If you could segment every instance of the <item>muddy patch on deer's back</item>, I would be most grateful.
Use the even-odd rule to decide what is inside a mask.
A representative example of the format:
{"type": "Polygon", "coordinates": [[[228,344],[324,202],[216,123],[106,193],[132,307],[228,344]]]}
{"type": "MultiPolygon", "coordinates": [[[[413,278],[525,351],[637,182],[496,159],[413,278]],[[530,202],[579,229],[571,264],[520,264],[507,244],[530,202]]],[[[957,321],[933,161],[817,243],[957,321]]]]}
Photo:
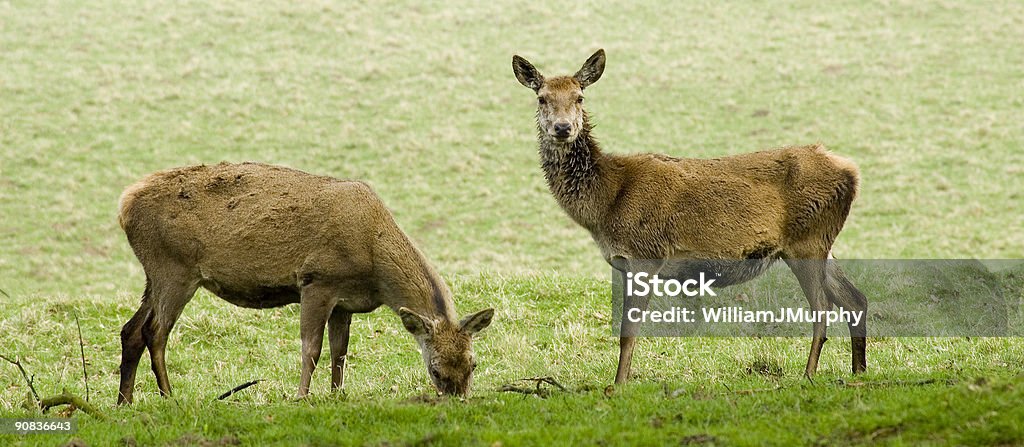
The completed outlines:
{"type": "Polygon", "coordinates": [[[224,194],[233,192],[241,188],[246,188],[249,184],[248,179],[243,173],[238,173],[233,175],[227,174],[219,174],[208,180],[204,188],[207,192],[224,194]]]}

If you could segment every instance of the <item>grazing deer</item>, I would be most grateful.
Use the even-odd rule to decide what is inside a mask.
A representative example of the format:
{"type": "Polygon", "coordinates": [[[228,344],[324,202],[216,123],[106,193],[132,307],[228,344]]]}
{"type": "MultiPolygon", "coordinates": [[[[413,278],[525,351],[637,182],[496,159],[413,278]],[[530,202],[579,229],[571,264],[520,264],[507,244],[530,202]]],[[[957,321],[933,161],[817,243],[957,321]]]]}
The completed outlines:
{"type": "MultiPolygon", "coordinates": [[[[831,258],[831,248],[846,219],[857,191],[859,174],[854,163],[828,152],[820,145],[786,148],[713,159],[686,159],[657,154],[605,154],[592,134],[592,127],[584,105],[583,91],[602,76],[606,60],[604,50],[597,50],[573,76],[544,77],[528,60],[515,55],[511,65],[518,81],[536,93],[540,161],[549,189],[565,212],[592,235],[606,261],[620,271],[635,269],[642,261],[647,272],[654,274],[663,263],[650,268],[649,260],[754,260],[757,268],[742,269],[724,283],[739,283],[757,276],[778,258],[784,259],[795,274],[813,311],[828,310],[834,303],[850,310],[866,311],[867,298],[854,287],[831,258]]],[[[628,380],[637,326],[623,318],[616,384],[628,380]]],[[[852,368],[855,374],[866,370],[866,325],[851,326],[852,368]]],[[[814,323],[811,347],[805,371],[808,379],[815,373],[826,334],[825,322],[814,323]]]]}
{"type": "Polygon", "coordinates": [[[395,311],[418,344],[433,384],[443,394],[468,395],[475,365],[470,336],[490,325],[494,309],[483,310],[458,320],[448,286],[397,225],[379,197],[364,183],[313,175],[282,167],[252,163],[233,164],[223,163],[213,166],[189,166],[153,173],[126,189],[120,200],[119,221],[148,279],[139,309],[123,328],[119,403],[131,403],[136,370],[143,351],[148,348],[161,396],[171,393],[164,357],[168,334],[199,286],[233,304],[250,308],[267,308],[300,303],[301,375],[297,396],[306,396],[322,348],[325,324],[328,328],[332,368],[332,389],[342,387],[352,313],[369,313],[383,304],[395,311]]]}

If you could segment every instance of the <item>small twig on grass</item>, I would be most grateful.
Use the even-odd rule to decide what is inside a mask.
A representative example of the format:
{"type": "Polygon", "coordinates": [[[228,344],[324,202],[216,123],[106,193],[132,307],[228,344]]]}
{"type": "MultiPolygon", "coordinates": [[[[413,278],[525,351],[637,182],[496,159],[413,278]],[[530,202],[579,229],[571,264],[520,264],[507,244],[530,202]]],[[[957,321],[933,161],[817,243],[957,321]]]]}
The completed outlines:
{"type": "Polygon", "coordinates": [[[521,387],[510,384],[503,385],[499,390],[501,392],[513,392],[530,395],[536,395],[542,397],[547,397],[550,393],[549,389],[542,388],[542,384],[547,384],[555,387],[564,392],[565,391],[569,391],[552,377],[547,376],[543,377],[535,377],[520,379],[519,382],[535,382],[535,387],[531,388],[527,387],[521,387]]]}
{"type": "Polygon", "coordinates": [[[545,389],[537,389],[529,387],[519,387],[511,384],[507,384],[499,388],[499,392],[513,392],[522,394],[527,395],[537,395],[541,397],[547,397],[550,393],[545,389]]]}
{"type": "Polygon", "coordinates": [[[30,407],[37,406],[44,412],[55,406],[64,405],[70,405],[100,419],[106,420],[108,417],[86,401],[63,389],[61,394],[45,398],[40,398],[34,387],[32,379],[21,364],[20,359],[14,360],[4,355],[0,354],[0,358],[17,366],[29,386],[34,401],[25,403],[30,407]]]}
{"type": "Polygon", "coordinates": [[[77,312],[73,312],[76,321],[76,325],[78,329],[78,333],[80,345],[80,351],[82,363],[85,386],[86,396],[86,402],[89,402],[90,392],[88,380],[88,375],[86,366],[86,362],[84,354],[84,344],[80,325],[78,317],[77,312]]]}
{"type": "Polygon", "coordinates": [[[70,405],[83,411],[99,419],[106,420],[109,418],[89,403],[69,392],[64,388],[61,394],[45,398],[39,401],[39,405],[43,412],[55,406],[64,405],[70,405]]]}
{"type": "Polygon", "coordinates": [[[0,294],[8,298],[11,298],[9,294],[2,289],[0,289],[0,294]]]}
{"type": "Polygon", "coordinates": [[[536,377],[521,379],[523,381],[532,381],[536,382],[536,386],[539,388],[542,383],[546,383],[553,386],[557,387],[561,391],[568,391],[566,388],[556,381],[553,377],[546,376],[544,377],[536,377]]]}
{"type": "Polygon", "coordinates": [[[30,378],[26,371],[21,364],[20,359],[16,360],[13,360],[1,354],[0,353],[0,358],[16,366],[20,371],[27,383],[36,402],[40,401],[39,396],[34,387],[32,378],[30,378]]]}
{"type": "Polygon", "coordinates": [[[258,383],[263,381],[263,379],[257,379],[237,386],[230,390],[224,393],[217,397],[218,400],[223,400],[227,398],[235,393],[257,384],[258,383]]]}

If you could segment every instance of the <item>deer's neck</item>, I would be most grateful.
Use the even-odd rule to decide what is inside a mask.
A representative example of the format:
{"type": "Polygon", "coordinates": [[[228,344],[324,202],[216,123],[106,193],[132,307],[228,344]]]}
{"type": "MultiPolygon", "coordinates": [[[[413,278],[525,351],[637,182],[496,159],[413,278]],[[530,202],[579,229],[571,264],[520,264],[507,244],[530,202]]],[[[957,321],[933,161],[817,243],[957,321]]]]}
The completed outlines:
{"type": "Polygon", "coordinates": [[[556,200],[571,218],[592,232],[596,231],[598,225],[603,221],[618,188],[617,171],[609,157],[602,152],[598,143],[591,134],[592,129],[589,118],[585,118],[583,127],[576,139],[568,143],[562,143],[552,140],[542,130],[538,136],[541,164],[549,188],[556,200]]]}
{"type": "Polygon", "coordinates": [[[441,277],[424,256],[401,231],[396,228],[397,232],[390,237],[382,235],[384,239],[377,249],[377,274],[379,278],[379,300],[396,311],[401,307],[405,307],[422,315],[440,320],[457,321],[457,317],[449,288],[441,277]]]}

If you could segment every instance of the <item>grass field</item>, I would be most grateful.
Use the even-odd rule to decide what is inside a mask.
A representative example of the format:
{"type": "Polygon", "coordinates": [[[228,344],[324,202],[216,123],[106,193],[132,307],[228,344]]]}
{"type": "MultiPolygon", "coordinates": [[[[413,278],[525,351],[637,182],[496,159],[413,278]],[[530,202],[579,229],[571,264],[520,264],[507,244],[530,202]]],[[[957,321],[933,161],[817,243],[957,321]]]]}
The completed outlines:
{"type": "MultiPolygon", "coordinates": [[[[540,3],[427,1],[348,4],[324,2],[33,2],[0,0],[0,329],[0,354],[22,357],[42,395],[67,390],[84,395],[74,314],[81,319],[93,402],[113,418],[106,423],[77,412],[78,435],[0,435],[0,445],[56,445],[77,437],[89,445],[197,445],[281,443],[286,445],[609,444],[1024,444],[1024,344],[1018,339],[869,339],[869,373],[851,377],[848,342],[839,338],[826,344],[818,381],[801,379],[809,339],[644,339],[638,348],[632,385],[605,392],[614,372],[617,343],[609,328],[608,271],[588,235],[565,216],[546,190],[535,153],[534,98],[511,74],[511,55],[524,55],[546,73],[572,72],[598,47],[608,51],[608,68],[586,95],[600,141],[612,152],[654,151],[689,157],[712,157],[792,144],[821,143],[860,164],[863,188],[834,250],[842,258],[1024,258],[1024,4],[1017,2],[879,1],[809,2],[629,2],[554,7],[540,3]],[[293,401],[299,370],[297,308],[245,311],[200,291],[171,335],[168,360],[175,397],[162,400],[143,360],[133,408],[115,408],[120,327],[136,308],[144,276],[116,222],[116,200],[124,186],[158,168],[225,160],[268,162],[371,183],[405,229],[449,280],[461,312],[494,306],[498,317],[475,344],[480,363],[473,397],[466,403],[431,399],[422,362],[394,315],[385,311],[355,317],[346,395],[331,394],[323,371],[315,375],[312,399],[293,401]],[[552,376],[568,388],[543,398],[498,392],[501,386],[530,376],[552,376]],[[224,402],[214,396],[257,377],[267,380],[224,402]]],[[[0,416],[31,416],[20,407],[27,388],[14,366],[0,362],[0,416]]]]}

